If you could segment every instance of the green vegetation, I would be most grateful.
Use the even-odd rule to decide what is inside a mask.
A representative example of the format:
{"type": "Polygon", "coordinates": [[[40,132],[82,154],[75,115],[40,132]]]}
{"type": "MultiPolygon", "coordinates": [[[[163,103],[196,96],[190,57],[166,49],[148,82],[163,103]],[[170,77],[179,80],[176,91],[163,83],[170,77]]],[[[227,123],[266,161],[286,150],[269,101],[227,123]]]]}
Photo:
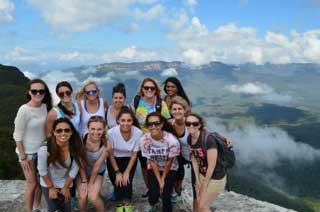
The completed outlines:
{"type": "Polygon", "coordinates": [[[305,197],[307,198],[303,198],[303,200],[305,203],[307,205],[312,208],[314,212],[320,212],[320,199],[313,198],[309,197],[305,197]]]}
{"type": "Polygon", "coordinates": [[[25,101],[26,85],[29,79],[24,76],[17,68],[9,66],[0,65],[0,73],[1,77],[0,82],[0,97],[1,101],[0,110],[0,179],[21,179],[23,175],[22,174],[20,166],[17,160],[17,157],[15,151],[15,143],[12,137],[13,130],[14,124],[13,122],[17,111],[20,105],[22,105],[25,101]]]}

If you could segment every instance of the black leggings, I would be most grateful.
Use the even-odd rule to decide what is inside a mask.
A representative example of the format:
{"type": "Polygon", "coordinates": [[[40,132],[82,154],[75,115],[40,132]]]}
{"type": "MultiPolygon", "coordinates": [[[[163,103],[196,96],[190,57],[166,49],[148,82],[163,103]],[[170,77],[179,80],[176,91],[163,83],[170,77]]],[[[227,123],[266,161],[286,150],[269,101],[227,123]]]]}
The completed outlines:
{"type": "MultiPolygon", "coordinates": [[[[124,186],[120,187],[115,185],[116,175],[110,163],[109,166],[110,166],[108,169],[110,180],[112,183],[114,187],[114,191],[116,199],[117,200],[129,200],[129,202],[132,198],[132,186],[133,178],[135,173],[137,162],[135,162],[130,172],[129,177],[129,181],[130,183],[126,186],[124,186]]],[[[120,172],[123,173],[126,169],[130,161],[130,157],[115,157],[115,159],[119,168],[120,172]]]]}
{"type": "MultiPolygon", "coordinates": [[[[176,180],[177,171],[169,171],[165,179],[165,183],[162,195],[162,211],[165,212],[172,212],[172,209],[171,196],[176,180]]],[[[148,170],[148,171],[149,193],[148,191],[149,202],[151,206],[155,205],[157,203],[160,196],[160,189],[159,184],[152,170],[148,170]]],[[[159,173],[162,174],[162,172],[159,173]]]]}

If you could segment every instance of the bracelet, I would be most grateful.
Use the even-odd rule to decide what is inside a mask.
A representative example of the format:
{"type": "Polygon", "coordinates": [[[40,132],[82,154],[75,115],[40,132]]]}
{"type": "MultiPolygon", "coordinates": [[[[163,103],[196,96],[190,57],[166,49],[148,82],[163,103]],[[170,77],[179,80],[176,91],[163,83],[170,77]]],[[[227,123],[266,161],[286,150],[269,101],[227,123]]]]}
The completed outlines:
{"type": "Polygon", "coordinates": [[[118,168],[115,172],[115,174],[117,174],[121,173],[119,169],[118,168]]]}
{"type": "Polygon", "coordinates": [[[27,158],[26,154],[24,158],[20,158],[21,161],[25,161],[27,158]]]}

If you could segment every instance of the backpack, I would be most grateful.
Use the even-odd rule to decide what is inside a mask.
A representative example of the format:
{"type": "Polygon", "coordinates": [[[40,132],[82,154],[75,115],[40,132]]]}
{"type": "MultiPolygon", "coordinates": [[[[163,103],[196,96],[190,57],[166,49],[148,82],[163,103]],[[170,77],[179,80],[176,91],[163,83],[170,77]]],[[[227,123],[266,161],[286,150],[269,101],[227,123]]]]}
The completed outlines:
{"type": "MultiPolygon", "coordinates": [[[[156,112],[157,112],[161,114],[162,106],[162,99],[159,97],[157,97],[156,100],[156,106],[155,104],[156,112]]],[[[135,110],[136,110],[139,104],[139,103],[141,96],[137,95],[134,97],[134,105],[133,105],[135,110]]]]}
{"type": "Polygon", "coordinates": [[[202,138],[201,140],[202,144],[201,144],[204,151],[206,152],[206,143],[209,135],[213,136],[217,144],[217,149],[219,153],[218,156],[221,159],[223,167],[227,170],[232,168],[235,164],[236,158],[235,159],[235,154],[232,146],[230,147],[227,146],[226,138],[215,132],[211,132],[206,129],[204,129],[202,134],[202,138]]]}

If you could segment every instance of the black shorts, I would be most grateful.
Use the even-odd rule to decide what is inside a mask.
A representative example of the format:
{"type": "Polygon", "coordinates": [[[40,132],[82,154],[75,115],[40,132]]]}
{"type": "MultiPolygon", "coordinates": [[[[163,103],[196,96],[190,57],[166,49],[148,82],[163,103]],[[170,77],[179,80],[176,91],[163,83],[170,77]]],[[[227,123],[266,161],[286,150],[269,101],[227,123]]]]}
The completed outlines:
{"type": "Polygon", "coordinates": [[[139,151],[138,154],[138,158],[142,169],[147,169],[147,158],[143,157],[141,151],[139,151]]]}

